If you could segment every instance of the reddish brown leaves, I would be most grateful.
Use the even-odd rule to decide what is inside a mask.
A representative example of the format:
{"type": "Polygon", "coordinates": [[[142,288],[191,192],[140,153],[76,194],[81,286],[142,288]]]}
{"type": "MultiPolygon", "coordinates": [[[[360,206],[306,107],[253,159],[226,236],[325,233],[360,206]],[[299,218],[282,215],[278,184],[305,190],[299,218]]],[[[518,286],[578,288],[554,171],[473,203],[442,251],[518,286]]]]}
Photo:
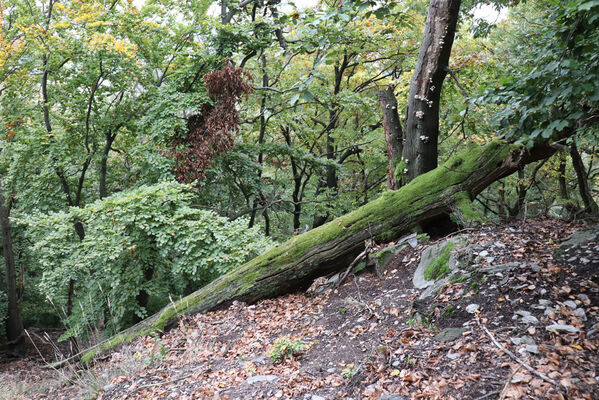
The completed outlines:
{"type": "Polygon", "coordinates": [[[209,168],[214,158],[223,154],[232,149],[234,144],[233,134],[239,129],[239,113],[235,106],[242,98],[250,93],[253,87],[247,82],[251,80],[251,75],[246,70],[239,68],[232,68],[228,65],[222,69],[210,72],[204,75],[205,84],[213,104],[203,104],[199,109],[199,113],[190,117],[187,124],[187,135],[183,138],[179,138],[173,141],[172,154],[175,160],[175,171],[177,179],[182,182],[189,183],[204,177],[204,171],[209,168]]]}

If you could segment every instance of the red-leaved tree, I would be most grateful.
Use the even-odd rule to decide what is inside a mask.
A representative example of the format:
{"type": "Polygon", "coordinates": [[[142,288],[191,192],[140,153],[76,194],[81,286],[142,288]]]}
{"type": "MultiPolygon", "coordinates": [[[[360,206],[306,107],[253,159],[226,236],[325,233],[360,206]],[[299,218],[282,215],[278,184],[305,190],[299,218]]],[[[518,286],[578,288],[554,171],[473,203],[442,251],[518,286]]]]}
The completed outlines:
{"type": "Polygon", "coordinates": [[[211,164],[215,157],[219,156],[232,149],[234,144],[234,134],[239,130],[239,114],[236,106],[243,97],[247,97],[253,88],[249,83],[252,79],[249,72],[241,68],[232,68],[228,65],[220,70],[214,70],[204,75],[204,81],[210,98],[214,104],[204,104],[199,108],[199,112],[188,119],[187,126],[187,135],[183,138],[174,139],[172,152],[175,160],[175,172],[177,178],[180,182],[189,183],[204,177],[204,172],[211,164]]]}

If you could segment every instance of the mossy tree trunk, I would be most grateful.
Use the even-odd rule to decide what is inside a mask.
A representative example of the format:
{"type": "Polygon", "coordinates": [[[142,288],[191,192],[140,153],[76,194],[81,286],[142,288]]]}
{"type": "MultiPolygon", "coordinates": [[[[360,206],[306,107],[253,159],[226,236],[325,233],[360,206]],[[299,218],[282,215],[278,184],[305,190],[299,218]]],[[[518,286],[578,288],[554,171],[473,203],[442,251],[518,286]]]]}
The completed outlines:
{"type": "Polygon", "coordinates": [[[131,340],[139,336],[158,333],[177,320],[180,315],[206,311],[226,306],[235,300],[250,303],[308,287],[315,278],[345,268],[363,250],[366,239],[372,239],[379,243],[387,242],[415,229],[428,230],[445,221],[452,214],[457,221],[472,221],[483,217],[472,206],[471,200],[491,183],[514,172],[524,164],[550,156],[555,150],[548,146],[541,146],[528,151],[500,140],[496,140],[482,147],[474,146],[455,156],[445,164],[417,178],[399,190],[387,192],[377,199],[348,214],[272,248],[239,268],[217,279],[211,283],[116,336],[86,353],[83,360],[88,360],[100,351],[131,340]]]}

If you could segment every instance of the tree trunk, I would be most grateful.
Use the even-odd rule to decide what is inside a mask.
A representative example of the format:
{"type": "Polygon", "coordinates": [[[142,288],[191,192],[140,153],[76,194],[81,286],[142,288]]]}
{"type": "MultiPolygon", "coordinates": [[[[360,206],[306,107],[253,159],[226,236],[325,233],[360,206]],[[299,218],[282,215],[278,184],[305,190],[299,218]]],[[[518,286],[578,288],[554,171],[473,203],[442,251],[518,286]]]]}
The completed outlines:
{"type": "Polygon", "coordinates": [[[407,117],[405,130],[406,140],[404,145],[402,158],[407,162],[405,177],[408,182],[422,174],[437,167],[439,126],[439,110],[442,85],[447,73],[448,63],[455,34],[461,0],[431,0],[429,7],[423,38],[419,53],[418,59],[410,86],[407,110],[407,117]]]}
{"type": "Polygon", "coordinates": [[[10,207],[0,187],[0,221],[2,236],[3,254],[5,263],[6,277],[6,285],[8,301],[8,313],[6,323],[6,333],[8,345],[7,347],[11,352],[22,353],[24,349],[24,343],[23,326],[20,307],[20,303],[17,292],[17,278],[12,240],[10,221],[10,207]]]}
{"type": "Polygon", "coordinates": [[[388,168],[388,185],[390,189],[395,190],[399,188],[401,184],[400,178],[401,170],[396,175],[395,170],[401,158],[403,147],[403,133],[397,107],[397,101],[392,86],[388,86],[385,90],[377,90],[377,97],[382,111],[383,125],[385,136],[387,153],[389,161],[388,168]]]}
{"type": "Polygon", "coordinates": [[[599,216],[599,208],[592,196],[588,182],[586,170],[583,161],[575,144],[570,145],[570,154],[572,159],[572,163],[577,176],[578,185],[580,194],[584,203],[586,212],[593,216],[599,216]]]}
{"type": "Polygon", "coordinates": [[[566,179],[566,156],[564,152],[560,152],[559,157],[558,178],[560,194],[560,197],[564,199],[569,199],[566,179]]]}
{"type": "Polygon", "coordinates": [[[548,146],[538,146],[529,151],[497,139],[483,147],[472,147],[455,156],[442,166],[421,176],[399,190],[387,192],[377,199],[327,224],[292,238],[286,242],[271,249],[235,270],[220,277],[206,286],[162,310],[158,313],[90,350],[84,355],[83,360],[89,360],[101,351],[132,340],[139,336],[159,333],[176,321],[179,315],[207,311],[226,306],[235,300],[250,303],[307,287],[318,277],[344,268],[363,250],[365,239],[372,239],[379,243],[388,242],[418,228],[425,231],[430,231],[447,220],[450,214],[456,221],[472,221],[483,218],[473,207],[471,201],[475,196],[492,183],[514,172],[524,164],[548,157],[556,151],[548,146]]]}

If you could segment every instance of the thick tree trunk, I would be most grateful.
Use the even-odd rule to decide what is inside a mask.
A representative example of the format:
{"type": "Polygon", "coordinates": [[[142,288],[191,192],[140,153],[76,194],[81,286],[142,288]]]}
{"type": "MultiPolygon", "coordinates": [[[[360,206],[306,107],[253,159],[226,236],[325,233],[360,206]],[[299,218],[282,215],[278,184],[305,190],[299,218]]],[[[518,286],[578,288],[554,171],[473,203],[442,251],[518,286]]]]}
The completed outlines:
{"type": "Polygon", "coordinates": [[[594,216],[599,216],[599,208],[597,204],[594,200],[589,185],[586,170],[583,161],[577,148],[573,143],[570,147],[570,154],[572,159],[572,163],[577,176],[578,185],[580,194],[584,203],[586,212],[594,216]]]}
{"type": "Polygon", "coordinates": [[[24,349],[24,345],[23,326],[17,287],[17,278],[12,240],[10,221],[10,208],[4,195],[0,187],[0,222],[2,238],[3,252],[6,274],[6,286],[8,301],[8,313],[6,323],[6,334],[8,345],[7,347],[11,352],[22,353],[24,349]]]}
{"type": "Polygon", "coordinates": [[[419,177],[397,191],[390,191],[366,205],[327,224],[295,237],[282,244],[272,248],[234,271],[221,277],[149,318],[90,350],[83,356],[84,361],[93,358],[98,352],[132,340],[141,335],[158,333],[177,320],[179,315],[206,311],[226,306],[235,300],[251,303],[261,299],[277,296],[309,286],[315,278],[344,268],[363,250],[366,239],[372,239],[379,243],[390,241],[418,228],[429,232],[447,220],[450,213],[457,221],[471,221],[483,216],[472,208],[471,199],[492,183],[514,172],[524,164],[550,156],[556,150],[547,146],[539,146],[530,151],[496,140],[482,147],[472,147],[455,156],[445,164],[419,177]]]}
{"type": "Polygon", "coordinates": [[[403,141],[404,139],[399,116],[397,101],[392,86],[388,86],[385,90],[377,90],[377,97],[382,111],[383,121],[383,126],[385,135],[387,154],[389,162],[388,167],[388,184],[390,189],[395,190],[399,188],[401,184],[400,178],[403,171],[395,171],[397,165],[401,159],[403,148],[403,141]]]}
{"type": "Polygon", "coordinates": [[[455,34],[461,0],[431,0],[418,59],[410,86],[407,110],[407,117],[405,130],[406,140],[403,150],[403,158],[406,163],[405,168],[405,179],[409,181],[422,174],[437,167],[439,126],[439,110],[442,85],[447,73],[448,63],[455,34]]]}

